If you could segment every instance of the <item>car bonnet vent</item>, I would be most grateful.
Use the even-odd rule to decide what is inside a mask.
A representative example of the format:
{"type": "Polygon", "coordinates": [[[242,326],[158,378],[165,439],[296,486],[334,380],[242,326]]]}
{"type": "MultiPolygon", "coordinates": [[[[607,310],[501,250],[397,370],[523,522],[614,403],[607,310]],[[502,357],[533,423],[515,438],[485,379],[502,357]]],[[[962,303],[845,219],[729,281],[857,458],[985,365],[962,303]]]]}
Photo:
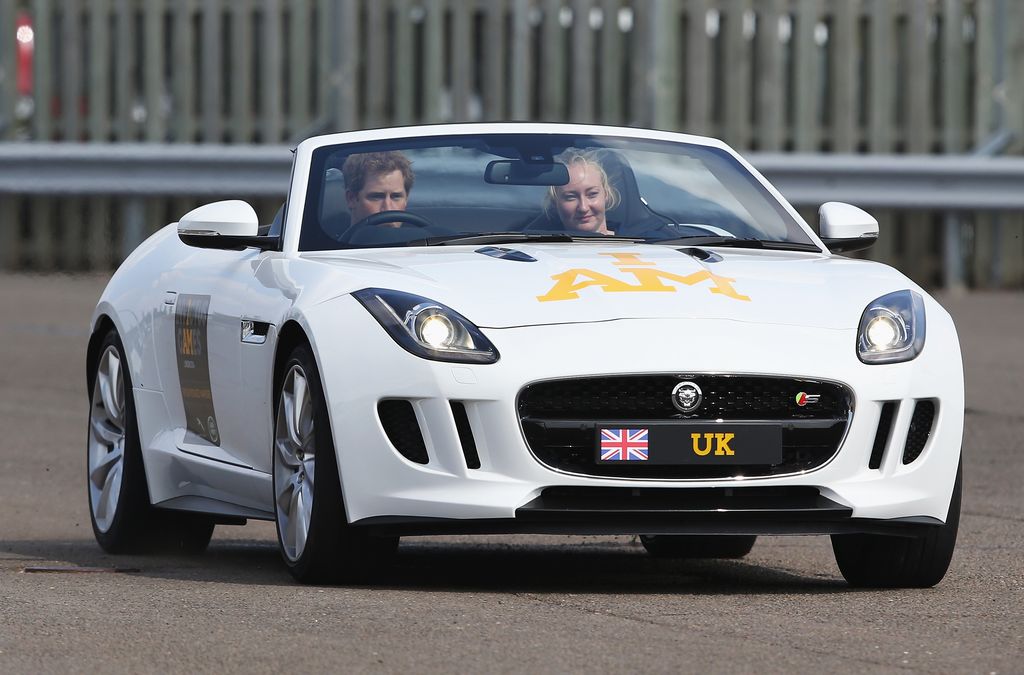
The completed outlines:
{"type": "Polygon", "coordinates": [[[710,263],[715,263],[723,260],[722,256],[714,252],[695,247],[684,247],[677,250],[703,262],[710,263]]]}
{"type": "Polygon", "coordinates": [[[535,258],[524,252],[514,249],[490,246],[486,246],[478,249],[474,252],[492,257],[505,260],[524,262],[537,262],[535,258]]]}

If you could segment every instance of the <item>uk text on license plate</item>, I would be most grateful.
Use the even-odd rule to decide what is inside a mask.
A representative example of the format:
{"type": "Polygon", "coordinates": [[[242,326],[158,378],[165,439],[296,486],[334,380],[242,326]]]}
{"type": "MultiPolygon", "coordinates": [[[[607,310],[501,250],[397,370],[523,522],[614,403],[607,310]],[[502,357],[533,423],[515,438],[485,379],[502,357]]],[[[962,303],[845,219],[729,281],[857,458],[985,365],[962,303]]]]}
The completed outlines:
{"type": "Polygon", "coordinates": [[[766,424],[737,422],[731,423],[679,422],[641,425],[626,423],[619,425],[602,425],[597,429],[596,460],[602,464],[617,462],[641,462],[667,465],[704,464],[770,465],[782,462],[781,427],[766,424]]]}

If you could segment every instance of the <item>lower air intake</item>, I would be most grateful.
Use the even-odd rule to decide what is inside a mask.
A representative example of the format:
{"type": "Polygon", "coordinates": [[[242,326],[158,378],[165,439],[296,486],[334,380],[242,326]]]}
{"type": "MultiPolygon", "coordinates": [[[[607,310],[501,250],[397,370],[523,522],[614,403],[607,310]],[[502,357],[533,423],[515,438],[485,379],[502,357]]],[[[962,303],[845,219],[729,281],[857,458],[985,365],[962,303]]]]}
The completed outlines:
{"type": "Polygon", "coordinates": [[[400,454],[410,461],[422,464],[428,463],[428,457],[421,430],[411,403],[406,400],[385,400],[378,403],[378,414],[387,437],[400,454]]]}
{"type": "Polygon", "coordinates": [[[923,400],[916,403],[907,437],[903,455],[903,464],[909,464],[915,461],[921,454],[929,438],[933,425],[935,414],[935,402],[930,400],[923,400]]]}
{"type": "Polygon", "coordinates": [[[452,401],[450,404],[467,467],[470,469],[479,469],[481,466],[472,429],[465,406],[462,402],[452,401]]]}
{"type": "Polygon", "coordinates": [[[883,404],[871,455],[869,461],[869,469],[879,469],[884,451],[889,439],[896,409],[896,402],[888,401],[883,404]]]}

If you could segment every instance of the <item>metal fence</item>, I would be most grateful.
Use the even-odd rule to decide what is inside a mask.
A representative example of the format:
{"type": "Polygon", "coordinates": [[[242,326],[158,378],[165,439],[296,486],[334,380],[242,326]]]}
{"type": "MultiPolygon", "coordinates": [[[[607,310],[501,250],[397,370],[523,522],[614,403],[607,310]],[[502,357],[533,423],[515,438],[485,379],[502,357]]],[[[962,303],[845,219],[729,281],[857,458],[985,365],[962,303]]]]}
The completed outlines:
{"type": "MultiPolygon", "coordinates": [[[[1007,140],[1000,150],[1019,155],[1024,139],[1024,1],[1000,0],[0,0],[0,140],[92,144],[139,142],[212,146],[291,143],[315,133],[407,123],[517,119],[627,124],[718,136],[741,150],[774,153],[966,154],[983,147],[995,134],[1007,140]],[[15,87],[15,16],[22,11],[31,19],[34,51],[30,97],[15,87]]],[[[175,219],[202,199],[198,193],[152,194],[127,200],[113,187],[107,195],[0,191],[0,266],[41,269],[108,269],[143,234],[175,219]]],[[[942,207],[889,200],[877,212],[883,237],[869,255],[896,264],[924,285],[960,278],[973,285],[1024,286],[1024,218],[1019,210],[997,213],[981,203],[952,217],[942,207]]],[[[825,174],[835,197],[856,179],[848,173],[825,174]]],[[[259,190],[229,190],[227,170],[216,188],[224,194],[259,197],[259,190]]],[[[258,211],[272,213],[276,199],[256,198],[258,211]]]]}

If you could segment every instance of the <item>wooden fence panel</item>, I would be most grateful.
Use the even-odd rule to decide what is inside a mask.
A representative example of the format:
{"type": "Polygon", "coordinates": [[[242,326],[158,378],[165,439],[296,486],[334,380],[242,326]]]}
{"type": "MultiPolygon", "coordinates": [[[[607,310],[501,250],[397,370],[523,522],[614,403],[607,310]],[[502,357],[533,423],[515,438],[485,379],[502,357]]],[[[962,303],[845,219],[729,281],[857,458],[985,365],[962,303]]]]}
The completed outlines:
{"type": "Polygon", "coordinates": [[[476,63],[473,57],[474,27],[473,22],[474,4],[467,2],[456,2],[451,4],[450,30],[451,34],[448,43],[451,49],[448,60],[451,117],[456,120],[467,121],[473,117],[471,111],[478,102],[473,100],[476,96],[473,85],[476,63]]]}
{"type": "Polygon", "coordinates": [[[197,43],[193,28],[193,18],[195,11],[194,0],[178,0],[173,4],[172,23],[172,51],[174,66],[171,70],[171,83],[173,119],[172,126],[172,138],[177,142],[189,143],[197,141],[197,130],[195,82],[197,43]]]}
{"type": "Polygon", "coordinates": [[[229,20],[231,40],[229,60],[231,76],[230,87],[229,138],[235,142],[253,142],[255,122],[253,99],[254,84],[250,56],[253,52],[254,37],[253,14],[244,3],[235,3],[230,6],[231,11],[229,20]]]}
{"type": "Polygon", "coordinates": [[[830,114],[830,129],[828,135],[832,150],[838,152],[854,152],[857,144],[858,81],[857,70],[858,65],[859,29],[857,19],[860,2],[856,0],[845,0],[833,5],[833,14],[829,32],[829,71],[827,79],[831,96],[827,103],[830,114]]]}
{"type": "Polygon", "coordinates": [[[132,71],[135,66],[134,11],[130,0],[115,0],[115,37],[113,54],[114,66],[114,104],[113,108],[114,126],[114,140],[121,141],[137,140],[133,115],[135,100],[135,92],[132,80],[132,71]]]}
{"type": "Polygon", "coordinates": [[[300,136],[310,123],[311,115],[311,106],[310,95],[312,82],[310,77],[311,63],[311,47],[315,46],[312,29],[312,5],[310,0],[292,0],[289,4],[287,98],[285,102],[288,118],[286,126],[288,135],[293,138],[300,136]]]}
{"type": "Polygon", "coordinates": [[[18,95],[17,84],[17,37],[14,28],[16,20],[15,0],[0,0],[0,26],[10,27],[0,33],[0,140],[8,139],[15,136],[16,128],[16,108],[18,95]]]}
{"type": "Polygon", "coordinates": [[[599,96],[597,118],[605,124],[617,125],[623,123],[625,70],[623,66],[625,59],[623,47],[623,33],[619,26],[620,14],[623,10],[621,0],[603,0],[601,5],[602,21],[599,39],[599,55],[597,60],[599,96]]]}
{"type": "MultiPolygon", "coordinates": [[[[282,60],[283,56],[283,30],[280,0],[263,0],[262,31],[258,53],[260,58],[259,67],[262,96],[259,116],[262,123],[260,141],[266,143],[283,141],[283,105],[282,96],[284,92],[282,60]]],[[[213,141],[219,140],[214,133],[207,133],[204,140],[213,141]]]]}
{"type": "Polygon", "coordinates": [[[54,75],[51,58],[55,44],[54,21],[49,0],[37,0],[33,7],[34,39],[33,70],[33,93],[35,100],[33,115],[33,137],[42,140],[50,140],[54,138],[52,114],[50,106],[53,96],[53,87],[54,75]]]}
{"type": "Polygon", "coordinates": [[[444,31],[444,6],[439,2],[427,4],[424,20],[424,63],[423,120],[428,123],[444,121],[442,90],[444,85],[444,48],[446,43],[444,31]]]}
{"type": "Polygon", "coordinates": [[[164,36],[164,19],[165,11],[164,0],[148,0],[143,6],[144,62],[143,93],[146,112],[144,137],[146,141],[161,142],[166,140],[166,121],[164,98],[165,49],[164,36]]]}
{"type": "Polygon", "coordinates": [[[362,66],[365,70],[364,80],[358,97],[365,103],[363,110],[368,126],[377,126],[386,120],[386,106],[388,91],[388,56],[392,48],[388,40],[380,39],[373,39],[368,36],[386,35],[386,6],[384,2],[378,1],[369,4],[366,8],[364,35],[369,37],[360,51],[364,58],[362,66]]]}
{"type": "MultiPolygon", "coordinates": [[[[202,74],[200,93],[200,104],[203,133],[203,140],[208,142],[220,139],[223,133],[222,115],[223,73],[221,57],[222,13],[223,7],[220,0],[203,0],[201,10],[201,30],[200,66],[202,74]]],[[[274,78],[269,68],[265,71],[269,75],[268,79],[274,78]]]]}
{"type": "Polygon", "coordinates": [[[783,148],[785,103],[789,80],[783,66],[783,44],[780,32],[780,23],[783,17],[782,0],[765,0],[758,4],[756,43],[752,66],[755,85],[754,97],[757,114],[757,127],[752,140],[758,149],[766,151],[779,151],[783,148]]]}
{"type": "Polygon", "coordinates": [[[539,74],[541,95],[540,106],[540,119],[553,122],[564,121],[566,94],[565,84],[566,74],[565,48],[566,42],[565,31],[561,24],[562,1],[558,0],[545,0],[543,4],[543,21],[541,29],[540,62],[539,74]]]}
{"type": "Polygon", "coordinates": [[[92,0],[88,20],[88,36],[89,71],[87,80],[88,102],[88,139],[95,142],[105,142],[110,140],[111,124],[109,73],[110,48],[109,39],[112,23],[109,0],[92,0]]]}
{"type": "Polygon", "coordinates": [[[579,123],[592,123],[596,120],[595,107],[595,85],[596,75],[594,47],[595,43],[595,33],[590,24],[591,11],[594,9],[592,0],[572,0],[571,62],[569,70],[570,78],[571,104],[569,108],[569,118],[579,123]]]}
{"type": "Polygon", "coordinates": [[[80,19],[81,7],[80,0],[66,0],[61,4],[59,14],[54,18],[59,18],[60,28],[59,61],[60,65],[59,82],[60,109],[62,138],[67,141],[81,141],[83,130],[80,107],[83,102],[82,71],[83,45],[80,19]]]}
{"type": "Polygon", "coordinates": [[[792,59],[794,76],[794,110],[792,120],[794,147],[796,151],[809,152],[818,151],[820,140],[820,121],[818,99],[821,70],[818,55],[819,48],[815,41],[819,23],[820,4],[811,0],[799,0],[798,10],[794,19],[795,29],[793,33],[794,46],[792,59]]]}
{"type": "Polygon", "coordinates": [[[687,3],[687,10],[685,24],[686,63],[684,85],[685,113],[685,122],[682,128],[695,134],[710,134],[711,109],[714,100],[712,86],[712,59],[711,44],[706,27],[707,18],[709,10],[708,0],[691,0],[687,3]]]}
{"type": "Polygon", "coordinates": [[[750,128],[752,93],[751,41],[754,29],[754,17],[749,0],[731,0],[725,4],[724,27],[720,32],[722,43],[722,66],[727,74],[722,85],[722,136],[730,145],[743,148],[750,147],[750,128]]]}
{"type": "Polygon", "coordinates": [[[413,19],[409,0],[397,0],[394,5],[395,39],[392,52],[392,63],[391,80],[394,88],[392,121],[397,125],[407,125],[413,123],[414,119],[415,82],[414,77],[414,69],[416,61],[415,46],[413,39],[413,19]]]}

